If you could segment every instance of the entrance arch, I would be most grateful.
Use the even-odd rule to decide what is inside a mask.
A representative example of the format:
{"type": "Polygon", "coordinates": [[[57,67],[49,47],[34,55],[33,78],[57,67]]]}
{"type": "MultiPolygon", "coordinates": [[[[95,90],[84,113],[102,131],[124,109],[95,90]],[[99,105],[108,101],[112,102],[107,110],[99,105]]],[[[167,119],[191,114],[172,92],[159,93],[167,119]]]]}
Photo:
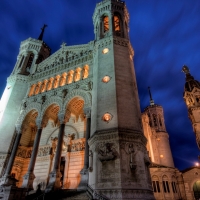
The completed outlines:
{"type": "Polygon", "coordinates": [[[15,158],[11,173],[11,175],[19,181],[16,185],[20,187],[23,181],[23,177],[27,171],[30,160],[32,149],[36,133],[37,132],[36,119],[38,115],[38,111],[34,109],[30,111],[29,111],[25,117],[22,122],[22,135],[20,141],[15,158]]]}
{"type": "Polygon", "coordinates": [[[193,189],[195,200],[199,200],[200,198],[200,180],[198,181],[196,181],[193,186],[193,189]]]}

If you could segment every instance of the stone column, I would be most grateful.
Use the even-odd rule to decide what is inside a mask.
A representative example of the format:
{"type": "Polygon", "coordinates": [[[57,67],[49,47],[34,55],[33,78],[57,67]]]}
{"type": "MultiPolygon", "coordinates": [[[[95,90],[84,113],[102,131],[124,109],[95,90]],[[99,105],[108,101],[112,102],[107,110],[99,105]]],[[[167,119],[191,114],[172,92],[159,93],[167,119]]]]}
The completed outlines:
{"type": "Polygon", "coordinates": [[[22,133],[21,132],[21,125],[16,125],[16,131],[17,133],[13,148],[11,154],[11,155],[9,159],[8,166],[7,164],[6,170],[4,175],[1,179],[0,185],[14,185],[15,187],[16,183],[16,179],[12,177],[11,178],[11,173],[13,165],[17,151],[20,141],[22,133]]]}
{"type": "Polygon", "coordinates": [[[34,58],[30,68],[30,74],[34,74],[36,70],[36,62],[38,58],[38,54],[34,55],[34,58]]]}
{"type": "Polygon", "coordinates": [[[53,190],[60,189],[61,187],[60,179],[61,177],[60,169],[60,165],[63,142],[64,133],[65,125],[65,121],[64,119],[65,115],[64,113],[60,113],[58,116],[60,123],[59,133],[58,136],[58,140],[56,152],[54,163],[53,169],[49,176],[49,182],[47,187],[45,191],[45,192],[49,192],[53,190]]]}
{"type": "Polygon", "coordinates": [[[35,137],[33,148],[31,155],[31,158],[29,164],[27,173],[24,175],[23,179],[22,188],[27,188],[31,190],[33,189],[33,182],[35,178],[34,171],[35,164],[38,151],[40,140],[42,132],[42,120],[37,120],[37,125],[38,129],[35,137]]]}
{"type": "Polygon", "coordinates": [[[84,166],[82,170],[80,172],[81,176],[81,180],[79,186],[78,185],[78,190],[85,190],[87,187],[89,176],[89,169],[88,171],[89,165],[89,149],[88,140],[90,137],[91,118],[91,112],[90,108],[85,108],[84,110],[86,121],[86,128],[85,143],[85,147],[84,162],[84,166]]]}

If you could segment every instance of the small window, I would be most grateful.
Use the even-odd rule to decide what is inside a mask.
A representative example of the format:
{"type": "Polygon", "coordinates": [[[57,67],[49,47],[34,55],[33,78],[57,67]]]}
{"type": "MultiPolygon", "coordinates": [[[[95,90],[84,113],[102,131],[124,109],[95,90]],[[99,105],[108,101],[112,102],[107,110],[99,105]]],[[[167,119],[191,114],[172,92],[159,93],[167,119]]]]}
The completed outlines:
{"type": "Polygon", "coordinates": [[[103,20],[104,30],[103,28],[104,32],[104,33],[108,31],[109,31],[109,17],[108,16],[104,16],[103,20]]]}

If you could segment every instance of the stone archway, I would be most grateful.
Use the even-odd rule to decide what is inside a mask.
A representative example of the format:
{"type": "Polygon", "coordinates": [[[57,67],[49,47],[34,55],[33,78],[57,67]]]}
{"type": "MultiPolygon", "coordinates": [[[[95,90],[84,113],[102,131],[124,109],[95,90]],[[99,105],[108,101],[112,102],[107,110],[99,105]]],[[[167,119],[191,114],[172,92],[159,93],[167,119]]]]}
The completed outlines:
{"type": "Polygon", "coordinates": [[[33,145],[36,133],[37,132],[36,119],[38,115],[38,111],[35,109],[33,109],[27,113],[24,118],[21,125],[22,135],[20,141],[15,158],[13,167],[12,168],[11,175],[18,180],[17,186],[19,187],[21,186],[23,181],[23,177],[27,171],[30,159],[33,145]]]}
{"type": "Polygon", "coordinates": [[[84,115],[84,110],[83,110],[85,103],[85,99],[79,96],[73,96],[68,102],[65,107],[65,118],[66,124],[64,140],[64,148],[66,148],[66,153],[61,155],[66,157],[65,158],[65,167],[63,175],[64,175],[63,180],[62,178],[63,183],[63,187],[67,189],[77,189],[81,179],[80,172],[82,169],[84,164],[85,142],[85,137],[86,123],[84,115]],[[76,130],[77,130],[77,134],[69,133],[67,132],[73,127],[75,131],[76,130]]]}

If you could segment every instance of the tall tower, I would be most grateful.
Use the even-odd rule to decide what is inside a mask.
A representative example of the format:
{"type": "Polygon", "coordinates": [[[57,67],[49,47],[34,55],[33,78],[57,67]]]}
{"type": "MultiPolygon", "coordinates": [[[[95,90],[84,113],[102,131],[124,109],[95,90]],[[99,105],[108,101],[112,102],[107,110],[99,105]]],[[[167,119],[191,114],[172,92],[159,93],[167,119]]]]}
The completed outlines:
{"type": "Polygon", "coordinates": [[[200,106],[200,83],[196,80],[194,78],[190,73],[189,69],[188,67],[184,65],[182,69],[182,70],[185,74],[185,84],[183,97],[185,102],[188,109],[188,114],[189,118],[191,121],[192,125],[196,138],[197,145],[200,150],[200,110],[199,112],[200,106]]]}
{"type": "MultiPolygon", "coordinates": [[[[9,149],[11,146],[15,134],[15,125],[20,113],[19,113],[22,106],[26,107],[26,103],[22,101],[26,96],[29,85],[28,86],[29,77],[36,72],[37,65],[43,60],[47,58],[50,54],[50,49],[43,41],[41,36],[37,41],[37,39],[29,38],[25,41],[21,42],[18,56],[17,57],[17,61],[14,67],[13,71],[9,77],[8,77],[6,86],[3,94],[1,99],[0,112],[0,137],[1,143],[0,148],[0,152],[6,155],[1,157],[1,163],[5,163],[0,167],[0,174],[5,165],[6,158],[8,158],[9,153],[9,149]]],[[[44,27],[42,31],[44,33],[44,27]]]]}
{"type": "Polygon", "coordinates": [[[91,190],[95,191],[95,200],[99,194],[105,196],[109,199],[154,199],[152,191],[149,171],[148,166],[150,163],[146,148],[146,139],[143,133],[141,123],[141,113],[140,108],[135,74],[133,60],[134,52],[129,40],[128,31],[129,15],[125,3],[119,0],[104,0],[97,4],[94,12],[93,19],[95,30],[94,64],[93,73],[94,80],[93,85],[91,117],[91,136],[88,143],[90,148],[89,186],[91,190]]]}
{"type": "Polygon", "coordinates": [[[150,156],[152,162],[157,164],[166,166],[170,167],[174,167],[174,165],[170,146],[169,141],[169,136],[166,130],[164,118],[164,115],[162,106],[155,104],[151,94],[150,88],[147,89],[149,89],[150,101],[150,105],[146,107],[142,116],[143,127],[145,135],[148,141],[147,148],[149,152],[149,156],[150,156]]]}

